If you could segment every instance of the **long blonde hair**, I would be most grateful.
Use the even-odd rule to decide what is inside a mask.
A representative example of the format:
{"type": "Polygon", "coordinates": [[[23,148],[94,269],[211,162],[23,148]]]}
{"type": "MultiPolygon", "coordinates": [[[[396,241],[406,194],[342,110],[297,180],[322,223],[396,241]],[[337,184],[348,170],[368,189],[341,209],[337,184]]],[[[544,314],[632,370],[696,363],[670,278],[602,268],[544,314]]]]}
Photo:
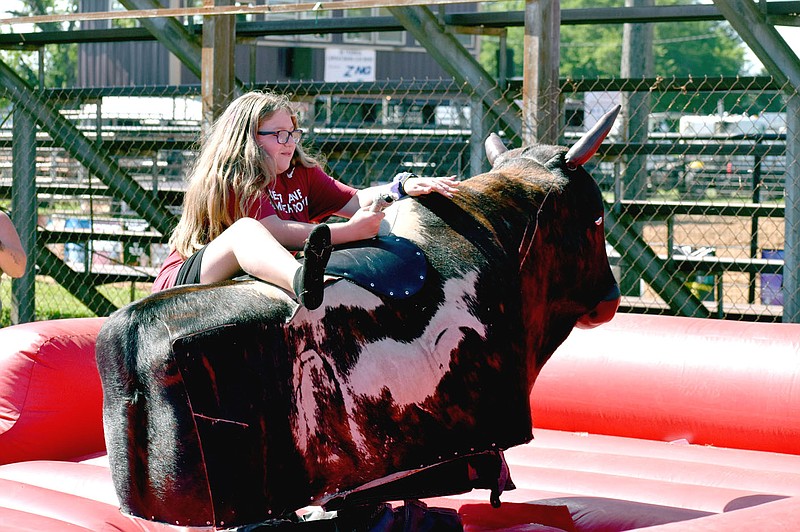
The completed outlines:
{"type": "MultiPolygon", "coordinates": [[[[274,161],[259,146],[256,140],[256,132],[260,123],[278,111],[285,111],[290,115],[294,128],[297,129],[297,116],[291,101],[285,96],[269,92],[249,92],[233,101],[211,127],[188,179],[181,218],[170,238],[170,246],[178,251],[182,257],[186,258],[218,236],[235,221],[246,215],[258,195],[265,192],[277,177],[274,161]]],[[[320,165],[317,160],[307,155],[298,142],[292,163],[310,167],[320,165]]]]}

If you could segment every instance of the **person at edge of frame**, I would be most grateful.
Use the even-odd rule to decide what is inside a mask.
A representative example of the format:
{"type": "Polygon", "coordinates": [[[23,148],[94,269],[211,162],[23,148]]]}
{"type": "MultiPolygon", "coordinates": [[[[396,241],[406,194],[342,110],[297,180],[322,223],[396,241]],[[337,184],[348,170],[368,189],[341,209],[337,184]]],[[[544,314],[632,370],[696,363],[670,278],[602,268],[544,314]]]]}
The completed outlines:
{"type": "Polygon", "coordinates": [[[0,211],[0,271],[14,278],[18,278],[22,277],[25,271],[27,263],[27,254],[23,247],[18,233],[11,219],[7,213],[0,211]]]}

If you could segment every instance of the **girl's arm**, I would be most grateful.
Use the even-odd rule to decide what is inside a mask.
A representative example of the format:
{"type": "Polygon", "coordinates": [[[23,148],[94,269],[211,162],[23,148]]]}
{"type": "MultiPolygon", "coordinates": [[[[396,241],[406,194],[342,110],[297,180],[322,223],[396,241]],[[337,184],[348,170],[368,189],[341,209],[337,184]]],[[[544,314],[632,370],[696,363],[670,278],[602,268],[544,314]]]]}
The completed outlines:
{"type": "MultiPolygon", "coordinates": [[[[336,214],[349,220],[342,222],[330,223],[332,244],[339,244],[372,238],[377,235],[381,222],[385,216],[383,212],[371,212],[370,207],[375,199],[382,194],[418,196],[435,192],[451,198],[457,190],[458,182],[454,176],[442,177],[421,177],[410,174],[402,175],[403,179],[396,177],[391,184],[376,186],[360,190],[336,214]]],[[[301,222],[282,220],[276,215],[271,215],[260,221],[283,246],[292,251],[300,250],[314,225],[301,222]]]]}
{"type": "Polygon", "coordinates": [[[452,197],[456,193],[459,182],[455,176],[439,177],[422,177],[409,173],[401,173],[396,176],[391,183],[359,190],[356,194],[337,214],[344,217],[350,218],[360,209],[370,206],[378,195],[389,194],[398,199],[406,195],[413,196],[420,196],[434,192],[439,193],[447,197],[452,197]]]}
{"type": "MultiPolygon", "coordinates": [[[[326,224],[331,228],[331,244],[341,244],[354,241],[368,239],[377,235],[380,224],[385,215],[381,212],[373,213],[368,206],[360,209],[356,208],[352,215],[345,222],[335,222],[326,224]]],[[[303,249],[304,244],[315,224],[281,219],[276,215],[272,215],[259,220],[281,244],[289,251],[297,251],[303,249]]],[[[358,203],[355,197],[349,203],[358,203]]]]}
{"type": "Polygon", "coordinates": [[[390,185],[390,189],[397,188],[400,193],[412,196],[420,196],[435,192],[447,197],[452,197],[456,193],[459,182],[455,176],[437,177],[425,177],[407,173],[397,175],[401,178],[396,177],[390,185]],[[394,185],[396,180],[399,186],[394,185]]]}
{"type": "Polygon", "coordinates": [[[451,198],[456,192],[459,182],[454,176],[442,177],[421,177],[408,173],[396,175],[391,183],[359,190],[356,194],[336,215],[351,219],[345,224],[331,224],[332,238],[334,244],[366,239],[376,236],[380,227],[380,223],[384,216],[382,212],[370,213],[370,207],[375,199],[380,195],[389,194],[398,199],[406,195],[413,196],[418,196],[435,192],[451,198]]]}

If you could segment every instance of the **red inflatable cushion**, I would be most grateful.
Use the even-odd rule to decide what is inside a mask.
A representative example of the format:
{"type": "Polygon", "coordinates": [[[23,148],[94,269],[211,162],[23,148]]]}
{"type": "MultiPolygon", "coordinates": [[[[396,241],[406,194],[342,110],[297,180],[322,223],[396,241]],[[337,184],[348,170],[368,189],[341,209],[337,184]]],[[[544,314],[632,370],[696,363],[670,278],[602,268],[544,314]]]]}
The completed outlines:
{"type": "Polygon", "coordinates": [[[800,324],[733,322],[707,319],[617,314],[611,322],[592,330],[574,330],[543,368],[533,388],[531,402],[535,427],[665,441],[684,440],[689,443],[784,453],[800,454],[800,324]]]}
{"type": "Polygon", "coordinates": [[[105,318],[74,318],[68,319],[28,323],[0,329],[0,464],[35,459],[70,459],[105,450],[102,420],[102,391],[94,355],[95,338],[105,318]]]}

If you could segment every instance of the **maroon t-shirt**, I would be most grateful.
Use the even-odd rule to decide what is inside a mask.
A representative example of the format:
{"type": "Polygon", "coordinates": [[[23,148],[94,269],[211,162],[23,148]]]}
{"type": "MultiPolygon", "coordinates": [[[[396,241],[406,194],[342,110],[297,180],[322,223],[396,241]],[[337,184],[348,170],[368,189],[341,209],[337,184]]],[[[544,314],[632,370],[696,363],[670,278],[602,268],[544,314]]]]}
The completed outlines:
{"type": "MultiPolygon", "coordinates": [[[[334,179],[318,167],[309,168],[297,166],[285,173],[279,175],[272,190],[266,190],[256,199],[247,216],[260,219],[275,215],[282,219],[310,223],[316,223],[341,210],[356,194],[357,190],[334,179]]],[[[152,291],[156,292],[174,286],[178,271],[185,261],[175,249],[165,260],[152,286],[152,291]]]]}

